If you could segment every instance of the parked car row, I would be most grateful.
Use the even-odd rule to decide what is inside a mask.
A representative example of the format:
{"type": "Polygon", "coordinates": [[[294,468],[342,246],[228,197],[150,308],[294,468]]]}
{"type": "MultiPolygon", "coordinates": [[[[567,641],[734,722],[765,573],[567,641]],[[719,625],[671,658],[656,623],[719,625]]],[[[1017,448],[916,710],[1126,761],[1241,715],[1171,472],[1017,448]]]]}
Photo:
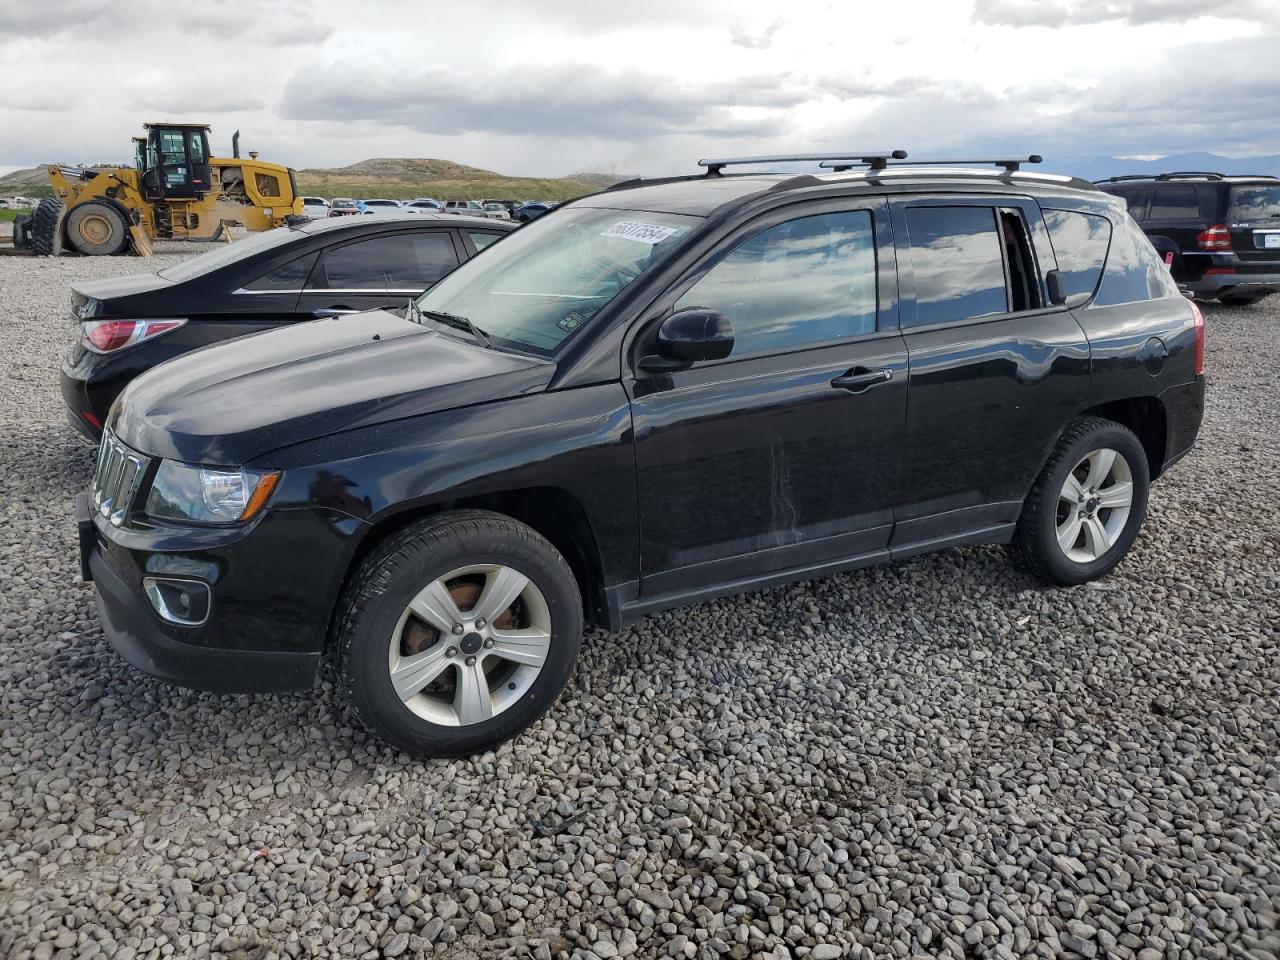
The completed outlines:
{"type": "Polygon", "coordinates": [[[421,197],[406,201],[382,198],[363,199],[337,198],[330,200],[316,196],[302,197],[305,215],[313,219],[364,214],[409,213],[443,213],[527,222],[553,208],[556,204],[550,201],[468,200],[439,201],[433,198],[421,197]]]}
{"type": "Polygon", "coordinates": [[[95,583],[103,630],[123,656],[141,669],[189,687],[249,692],[311,689],[327,656],[351,714],[386,742],[417,756],[461,755],[489,748],[521,731],[552,706],[572,672],[585,623],[611,630],[665,608],[962,544],[1007,543],[1045,581],[1076,585],[1105,575],[1131,550],[1146,513],[1149,485],[1193,446],[1204,403],[1204,323],[1118,199],[1079,179],[1023,171],[891,166],[898,153],[870,158],[873,168],[820,174],[733,174],[734,160],[707,161],[706,175],[633,182],[570,203],[493,243],[510,226],[478,216],[331,221],[258,236],[153,275],[75,285],[71,307],[81,335],[64,368],[63,388],[79,427],[102,436],[93,487],[76,500],[83,573],[95,583]]]}

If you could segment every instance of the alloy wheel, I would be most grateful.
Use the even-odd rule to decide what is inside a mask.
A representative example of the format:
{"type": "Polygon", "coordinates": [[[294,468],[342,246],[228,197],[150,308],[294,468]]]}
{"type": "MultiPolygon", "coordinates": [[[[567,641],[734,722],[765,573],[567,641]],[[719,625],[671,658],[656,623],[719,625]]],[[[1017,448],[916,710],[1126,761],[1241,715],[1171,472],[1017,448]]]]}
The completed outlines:
{"type": "Polygon", "coordinates": [[[1090,563],[1099,559],[1109,551],[1124,530],[1131,512],[1134,495],[1133,475],[1129,464],[1122,454],[1112,448],[1103,448],[1091,452],[1079,461],[1068,474],[1059,494],[1056,516],[1056,532],[1058,545],[1068,559],[1078,563],[1090,563]]]}

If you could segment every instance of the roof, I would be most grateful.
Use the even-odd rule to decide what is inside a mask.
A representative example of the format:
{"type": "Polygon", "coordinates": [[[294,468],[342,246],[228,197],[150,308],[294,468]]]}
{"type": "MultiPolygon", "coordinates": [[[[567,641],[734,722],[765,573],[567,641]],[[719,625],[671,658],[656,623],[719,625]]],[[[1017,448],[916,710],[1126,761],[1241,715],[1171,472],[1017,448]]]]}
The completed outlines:
{"type": "Polygon", "coordinates": [[[496,220],[491,218],[436,214],[414,214],[406,213],[331,217],[309,221],[290,228],[306,234],[317,234],[345,228],[352,229],[361,226],[368,226],[392,224],[421,224],[425,222],[438,222],[445,226],[457,225],[464,226],[509,229],[516,226],[509,221],[496,220]]]}
{"type": "Polygon", "coordinates": [[[1274,181],[1280,179],[1272,175],[1260,174],[1224,174],[1207,171],[1174,171],[1157,174],[1140,174],[1116,176],[1094,182],[1104,188],[1114,185],[1160,182],[1165,183],[1172,181],[1243,183],[1274,181]]]}
{"type": "Polygon", "coordinates": [[[720,209],[759,195],[845,185],[867,194],[902,192],[932,188],[976,187],[1033,192],[1082,191],[1098,197],[1098,188],[1088,181],[1065,175],[1026,170],[1011,172],[972,167],[914,166],[908,163],[877,170],[861,169],[827,173],[759,173],[685,176],[660,179],[628,181],[572,203],[576,206],[641,210],[706,217],[720,209]]]}

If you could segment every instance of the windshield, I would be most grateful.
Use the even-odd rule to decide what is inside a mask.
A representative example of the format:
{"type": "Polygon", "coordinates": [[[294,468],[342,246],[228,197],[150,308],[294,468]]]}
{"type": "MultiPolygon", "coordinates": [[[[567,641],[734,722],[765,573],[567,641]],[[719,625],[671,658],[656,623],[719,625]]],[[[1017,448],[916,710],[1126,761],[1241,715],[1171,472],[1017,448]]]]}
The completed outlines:
{"type": "Polygon", "coordinates": [[[1257,220],[1280,217],[1280,185],[1263,185],[1233,186],[1230,191],[1231,202],[1228,217],[1233,220],[1257,220]]]}
{"type": "Polygon", "coordinates": [[[174,282],[181,282],[223,267],[250,256],[288,243],[307,235],[285,227],[280,227],[250,235],[226,245],[218,245],[217,248],[160,271],[158,276],[174,282]]]}
{"type": "Polygon", "coordinates": [[[700,221],[700,217],[624,210],[569,207],[531,222],[489,249],[484,256],[468,261],[423,294],[417,302],[422,311],[463,316],[494,339],[549,354],[638,277],[674,251],[700,221]]]}

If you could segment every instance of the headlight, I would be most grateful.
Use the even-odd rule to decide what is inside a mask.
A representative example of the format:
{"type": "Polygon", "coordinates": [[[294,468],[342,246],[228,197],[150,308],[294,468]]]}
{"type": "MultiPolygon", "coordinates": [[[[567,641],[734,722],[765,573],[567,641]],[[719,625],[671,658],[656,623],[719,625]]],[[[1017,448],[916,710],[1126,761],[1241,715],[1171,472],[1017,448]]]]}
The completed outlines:
{"type": "Polygon", "coordinates": [[[186,464],[174,461],[163,460],[153,481],[145,510],[151,517],[206,523],[230,523],[247,521],[260,511],[279,479],[279,471],[242,468],[233,470],[186,464]]]}

